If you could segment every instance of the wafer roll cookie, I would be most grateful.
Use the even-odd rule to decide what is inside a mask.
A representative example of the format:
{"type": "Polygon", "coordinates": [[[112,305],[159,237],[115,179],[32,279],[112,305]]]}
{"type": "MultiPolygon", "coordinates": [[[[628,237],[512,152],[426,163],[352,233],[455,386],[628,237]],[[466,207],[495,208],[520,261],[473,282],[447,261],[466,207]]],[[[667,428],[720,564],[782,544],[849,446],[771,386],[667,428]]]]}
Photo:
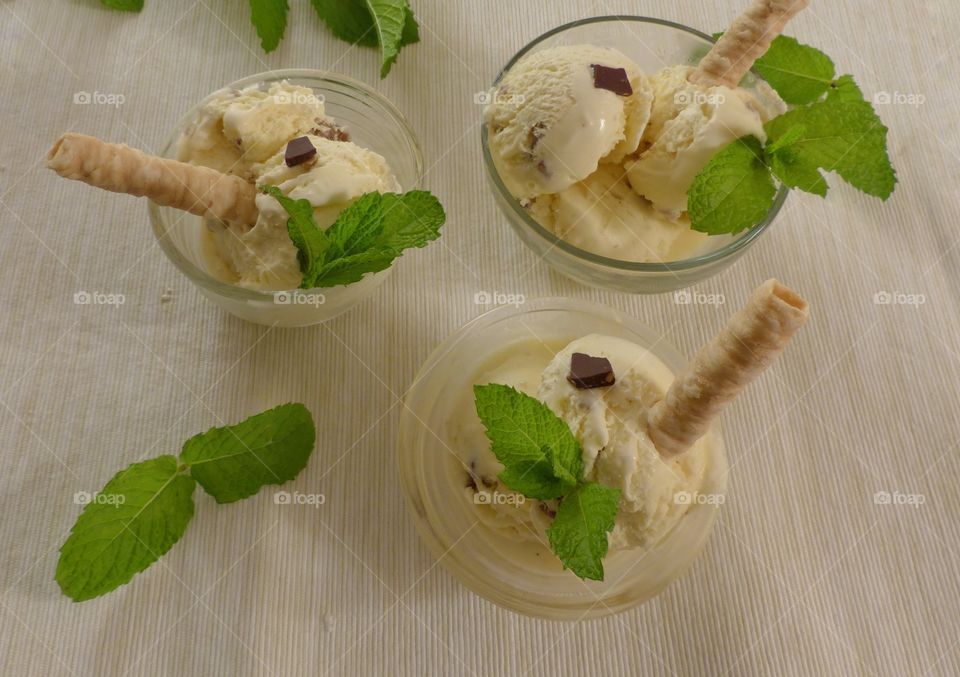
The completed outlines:
{"type": "Polygon", "coordinates": [[[678,375],[663,399],[650,409],[648,415],[648,434],[663,457],[670,457],[684,452],[705,434],[720,410],[761,374],[784,349],[792,336],[808,320],[807,304],[799,295],[772,278],[764,283],[754,291],[746,306],[730,318],[726,327],[711,341],[701,349],[685,370],[678,375]]]}
{"type": "Polygon", "coordinates": [[[691,82],[705,86],[724,85],[733,88],[737,86],[759,57],[765,53],[774,39],[781,34],[787,22],[800,11],[809,5],[810,0],[754,0],[750,8],[737,18],[704,58],[690,77],[691,82]]]}
{"type": "Polygon", "coordinates": [[[149,198],[158,204],[229,222],[250,225],[257,221],[258,211],[255,200],[257,192],[255,186],[235,176],[220,173],[212,169],[148,155],[125,145],[107,143],[93,137],[71,133],[60,138],[47,153],[47,166],[65,178],[77,180],[105,190],[149,198]]]}

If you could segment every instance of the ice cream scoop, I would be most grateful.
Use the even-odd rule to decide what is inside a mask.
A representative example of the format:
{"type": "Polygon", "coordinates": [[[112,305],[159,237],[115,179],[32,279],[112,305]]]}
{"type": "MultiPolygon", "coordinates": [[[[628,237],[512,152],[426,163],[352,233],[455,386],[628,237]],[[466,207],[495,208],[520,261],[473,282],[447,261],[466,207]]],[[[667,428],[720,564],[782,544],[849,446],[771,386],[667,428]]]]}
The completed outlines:
{"type": "Polygon", "coordinates": [[[601,162],[618,162],[636,150],[648,121],[652,96],[647,78],[635,63],[616,50],[589,45],[551,47],[525,56],[510,69],[492,92],[484,117],[487,126],[490,152],[499,174],[510,192],[517,198],[528,198],[547,193],[556,193],[589,176],[601,162]]]}

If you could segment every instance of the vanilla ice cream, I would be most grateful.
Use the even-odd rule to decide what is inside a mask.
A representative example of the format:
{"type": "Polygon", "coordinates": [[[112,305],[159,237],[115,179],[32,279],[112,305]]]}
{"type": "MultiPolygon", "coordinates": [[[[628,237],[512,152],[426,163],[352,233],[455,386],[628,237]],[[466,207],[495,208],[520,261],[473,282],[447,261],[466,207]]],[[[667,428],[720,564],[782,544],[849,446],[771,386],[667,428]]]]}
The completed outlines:
{"type": "Polygon", "coordinates": [[[757,83],[757,96],[744,89],[721,86],[703,87],[688,81],[694,67],[680,65],[666,68],[650,77],[653,91],[653,104],[649,123],[643,137],[642,152],[638,158],[625,164],[630,184],[637,193],[647,199],[659,210],[676,219],[687,210],[687,193],[695,177],[716,153],[736,139],[751,135],[765,142],[763,123],[785,111],[785,103],[764,83],[757,83]]]}
{"type": "Polygon", "coordinates": [[[558,193],[542,195],[522,203],[536,221],[562,239],[583,250],[617,260],[640,262],[674,261],[690,257],[706,246],[709,236],[692,230],[688,218],[670,219],[632,189],[621,165],[603,164],[587,178],[558,193]]]}
{"type": "MultiPolygon", "coordinates": [[[[263,90],[255,86],[241,90],[222,90],[211,97],[201,108],[198,118],[182,133],[178,148],[178,159],[242,177],[259,185],[276,185],[288,198],[309,200],[314,209],[314,217],[320,228],[328,228],[348,205],[367,192],[399,192],[401,188],[383,157],[348,140],[348,134],[326,115],[323,101],[310,89],[282,81],[263,90]],[[288,142],[306,136],[317,155],[306,161],[289,167],[285,155],[288,142]]],[[[267,291],[297,289],[302,278],[296,249],[289,237],[286,226],[288,215],[272,197],[261,194],[256,197],[259,216],[252,228],[242,224],[207,223],[205,251],[209,272],[219,279],[238,286],[267,291]]]]}
{"type": "MultiPolygon", "coordinates": [[[[610,550],[654,547],[677,523],[691,505],[683,498],[698,492],[704,480],[712,451],[710,437],[701,438],[688,452],[665,462],[645,432],[645,411],[663,397],[675,376],[652,352],[621,338],[588,334],[555,352],[537,340],[505,347],[478,370],[475,383],[503,383],[538,398],[566,422],[582,446],[584,478],[621,490],[621,501],[615,525],[609,536],[610,550]],[[567,379],[574,351],[610,360],[616,379],[614,386],[579,390],[567,379]]],[[[496,479],[502,467],[491,452],[480,421],[472,409],[458,422],[453,438],[468,474],[464,491],[482,521],[508,539],[542,544],[557,506],[555,501],[539,501],[517,496],[496,479]],[[495,493],[504,498],[478,502],[475,496],[495,493]]]]}
{"type": "Polygon", "coordinates": [[[649,118],[652,95],[649,81],[636,64],[615,49],[587,45],[548,48],[525,56],[506,73],[498,87],[490,93],[490,101],[485,111],[489,148],[500,177],[515,198],[528,198],[547,193],[556,193],[589,176],[601,162],[619,162],[637,149],[649,118]]]}

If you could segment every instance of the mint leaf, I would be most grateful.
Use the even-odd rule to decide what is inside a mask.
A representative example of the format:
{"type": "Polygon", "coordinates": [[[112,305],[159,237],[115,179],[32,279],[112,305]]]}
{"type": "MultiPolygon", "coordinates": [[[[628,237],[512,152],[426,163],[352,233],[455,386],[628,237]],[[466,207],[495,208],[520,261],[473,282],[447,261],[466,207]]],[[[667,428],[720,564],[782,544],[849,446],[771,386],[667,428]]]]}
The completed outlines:
{"type": "Polygon", "coordinates": [[[287,223],[288,234],[298,251],[298,259],[301,271],[305,272],[320,264],[330,244],[326,234],[315,223],[312,204],[306,199],[295,200],[287,197],[276,186],[264,185],[259,187],[260,191],[269,195],[277,201],[290,217],[287,223]]]}
{"type": "Polygon", "coordinates": [[[826,54],[791,37],[780,35],[772,42],[768,51],[756,61],[754,68],[761,76],[781,97],[787,103],[797,105],[807,104],[818,100],[829,88],[835,76],[835,67],[832,61],[826,54]]]}
{"type": "Polygon", "coordinates": [[[82,601],[102,595],[130,581],[134,575],[144,570],[165,553],[181,538],[194,512],[192,496],[195,484],[192,478],[180,472],[176,458],[167,455],[129,466],[111,479],[92,502],[87,504],[60,550],[56,579],[64,593],[75,601],[82,601]]]}
{"type": "MultiPolygon", "coordinates": [[[[278,201],[291,217],[287,225],[293,243],[298,249],[303,278],[300,287],[306,289],[349,284],[360,280],[366,274],[384,270],[408,248],[422,247],[438,237],[445,218],[443,207],[433,195],[426,191],[411,191],[402,194],[388,193],[369,193],[362,196],[342,211],[335,222],[324,232],[314,221],[312,209],[306,200],[295,201],[282,196],[278,201]]],[[[276,198],[280,190],[262,186],[264,191],[276,198]]]]}
{"type": "Polygon", "coordinates": [[[382,59],[381,76],[386,78],[402,47],[419,41],[418,25],[406,0],[312,0],[312,4],[320,17],[337,37],[352,43],[367,46],[380,46],[382,59]]]}
{"type": "Polygon", "coordinates": [[[716,153],[695,178],[688,192],[688,211],[693,230],[710,234],[737,233],[758,223],[766,216],[773,204],[776,188],[763,158],[763,151],[759,140],[750,136],[739,139],[716,153]]]}
{"type": "Polygon", "coordinates": [[[804,137],[806,130],[801,124],[791,128],[775,141],[769,144],[764,148],[767,164],[778,179],[789,187],[796,188],[825,197],[828,189],[826,181],[816,167],[812,167],[802,161],[798,154],[793,150],[792,145],[804,137]]]}
{"type": "Polygon", "coordinates": [[[101,0],[101,3],[105,6],[114,9],[125,11],[132,11],[137,12],[141,11],[144,5],[144,0],[101,0]]]}
{"type": "Polygon", "coordinates": [[[212,429],[186,440],[179,459],[189,467],[192,477],[219,503],[231,502],[256,494],[263,485],[283,483],[294,478],[305,466],[313,450],[315,441],[315,427],[309,411],[301,404],[286,404],[251,417],[236,425],[212,429]]]}
{"type": "Polygon", "coordinates": [[[561,501],[555,518],[547,533],[552,550],[557,554],[564,566],[581,578],[602,581],[604,577],[602,561],[608,550],[608,532],[613,528],[619,505],[620,491],[597,483],[585,483],[578,486],[561,501]]]}
{"type": "Polygon", "coordinates": [[[529,497],[543,500],[562,497],[582,475],[582,454],[580,445],[564,421],[555,415],[544,403],[509,386],[496,384],[474,386],[476,410],[484,426],[494,454],[505,470],[498,477],[506,486],[529,497]]]}
{"type": "Polygon", "coordinates": [[[850,76],[843,76],[824,101],[790,111],[769,121],[764,127],[769,141],[775,143],[793,127],[804,127],[803,137],[789,144],[797,162],[811,167],[835,172],[851,185],[868,194],[885,199],[892,193],[896,183],[895,173],[889,159],[886,142],[887,130],[870,104],[865,100],[850,76]]]}
{"type": "Polygon", "coordinates": [[[251,12],[251,20],[261,41],[261,45],[265,52],[271,52],[276,49],[284,35],[287,22],[288,7],[287,0],[250,0],[251,12]]]}

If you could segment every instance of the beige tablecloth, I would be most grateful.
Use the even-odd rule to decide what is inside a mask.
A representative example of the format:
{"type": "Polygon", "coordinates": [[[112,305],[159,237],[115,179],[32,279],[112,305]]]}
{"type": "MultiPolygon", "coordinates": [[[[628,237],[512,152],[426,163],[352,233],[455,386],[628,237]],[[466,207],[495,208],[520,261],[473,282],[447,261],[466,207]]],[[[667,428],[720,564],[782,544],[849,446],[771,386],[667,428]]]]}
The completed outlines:
{"type": "Polygon", "coordinates": [[[1,0],[0,5],[0,190],[2,321],[0,328],[0,672],[4,675],[370,675],[377,674],[960,675],[960,501],[957,490],[960,387],[960,233],[958,229],[960,9],[954,0],[908,0],[898,3],[815,0],[790,33],[826,49],[869,93],[890,92],[893,104],[881,106],[901,184],[886,205],[835,182],[828,200],[794,194],[775,226],[737,265],[696,290],[725,295],[725,307],[677,305],[671,296],[643,297],[594,291],[558,277],[521,246],[497,210],[483,180],[474,96],[521,45],[552,26],[592,14],[633,13],[669,18],[709,30],[722,30],[740,1],[416,2],[424,41],[404,51],[391,77],[377,82],[377,54],[332,39],[304,0],[294,0],[286,40],[271,56],[259,50],[245,3],[237,0],[147,0],[142,15],[107,11],[94,0],[1,0]],[[811,299],[814,317],[783,360],[726,413],[724,421],[732,465],[731,492],[711,542],[689,573],[652,602],[616,618],[573,624],[538,622],[499,609],[462,588],[421,546],[397,485],[394,452],[401,396],[434,344],[485,309],[473,302],[479,290],[569,296],[604,301],[660,328],[684,351],[691,354],[756,283],[775,274],[811,299]],[[377,296],[324,326],[286,331],[245,324],[216,310],[181,276],[152,241],[143,203],[58,179],[40,166],[44,151],[58,134],[71,129],[154,150],[191,103],[227,82],[270,67],[327,67],[374,84],[406,113],[421,139],[429,168],[427,183],[443,200],[450,216],[442,242],[405,256],[377,296]],[[292,488],[326,495],[322,508],[283,509],[265,495],[220,507],[198,490],[196,516],[185,536],[163,560],[120,591],[80,605],[67,601],[53,580],[58,548],[79,512],[73,494],[98,489],[117,469],[148,454],[175,453],[186,436],[286,401],[303,401],[319,419],[318,449],[292,488]],[[124,294],[120,307],[74,304],[80,291],[124,294]],[[74,104],[78,91],[123,96],[120,106],[74,104]],[[911,303],[875,303],[881,292],[911,303]],[[889,492],[892,504],[877,504],[876,492],[889,492]]]}

